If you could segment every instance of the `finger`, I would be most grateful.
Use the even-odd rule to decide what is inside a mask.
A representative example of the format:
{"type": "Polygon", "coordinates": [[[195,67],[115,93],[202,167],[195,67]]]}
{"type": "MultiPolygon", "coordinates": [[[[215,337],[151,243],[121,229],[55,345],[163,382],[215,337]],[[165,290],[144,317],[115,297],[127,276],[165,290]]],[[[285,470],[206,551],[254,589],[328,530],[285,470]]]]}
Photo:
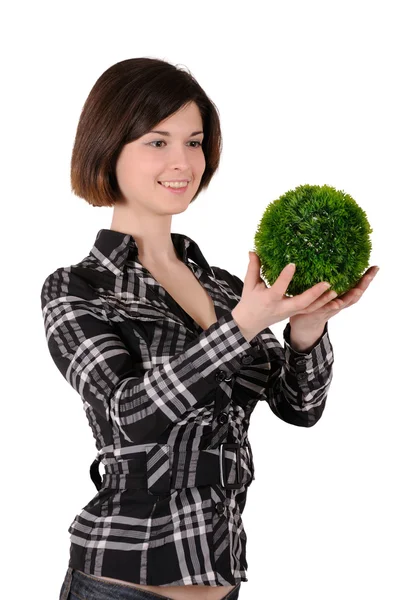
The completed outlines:
{"type": "Polygon", "coordinates": [[[355,285],[355,289],[359,289],[365,291],[369,285],[372,280],[373,280],[378,271],[378,267],[374,266],[369,269],[368,270],[360,279],[355,285]]]}
{"type": "Polygon", "coordinates": [[[300,311],[306,309],[326,291],[330,284],[324,282],[320,282],[308,290],[307,290],[301,294],[289,299],[290,305],[292,305],[287,307],[292,310],[296,310],[300,311]]]}
{"type": "Polygon", "coordinates": [[[356,303],[360,299],[364,292],[356,290],[356,292],[351,295],[340,307],[341,308],[347,308],[352,305],[356,303]]]}
{"type": "Polygon", "coordinates": [[[360,299],[363,294],[357,287],[354,293],[351,289],[351,291],[346,293],[345,295],[334,300],[330,302],[330,306],[334,314],[342,310],[347,308],[353,304],[355,304],[360,299]]]}
{"type": "MultiPolygon", "coordinates": [[[[325,292],[306,309],[306,313],[311,313],[327,305],[328,304],[332,304],[332,300],[337,297],[338,293],[333,290],[330,290],[325,292]]],[[[331,307],[334,308],[336,307],[331,307]]]]}
{"type": "Polygon", "coordinates": [[[339,307],[340,308],[345,307],[352,303],[353,301],[357,301],[363,294],[365,292],[357,287],[346,292],[337,298],[336,299],[335,301],[339,307]]]}
{"type": "Polygon", "coordinates": [[[245,285],[249,285],[250,289],[252,289],[259,283],[264,283],[260,275],[260,270],[261,264],[259,258],[255,252],[249,251],[249,262],[247,272],[244,281],[245,285]]]}
{"type": "Polygon", "coordinates": [[[295,264],[291,263],[291,264],[286,265],[270,289],[272,289],[278,296],[282,296],[286,294],[287,289],[294,275],[295,271],[295,264]]]}
{"type": "Polygon", "coordinates": [[[369,286],[371,282],[374,278],[375,277],[375,273],[369,273],[363,277],[360,283],[357,287],[360,290],[365,291],[369,286]]]}

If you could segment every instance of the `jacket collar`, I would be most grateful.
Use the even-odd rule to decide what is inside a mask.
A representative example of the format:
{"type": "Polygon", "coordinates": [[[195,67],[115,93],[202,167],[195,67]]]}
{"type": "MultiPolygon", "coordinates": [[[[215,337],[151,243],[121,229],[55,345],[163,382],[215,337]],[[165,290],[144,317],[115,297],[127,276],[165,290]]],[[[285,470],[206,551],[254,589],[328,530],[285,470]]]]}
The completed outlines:
{"type": "MultiPolygon", "coordinates": [[[[123,272],[123,268],[127,260],[137,260],[138,251],[138,247],[134,238],[132,235],[109,229],[100,229],[97,234],[95,242],[90,252],[100,263],[114,274],[119,275],[123,272]]],[[[214,274],[212,270],[195,241],[186,235],[171,232],[171,238],[177,253],[184,263],[188,265],[188,259],[190,259],[214,276],[214,274]]]]}

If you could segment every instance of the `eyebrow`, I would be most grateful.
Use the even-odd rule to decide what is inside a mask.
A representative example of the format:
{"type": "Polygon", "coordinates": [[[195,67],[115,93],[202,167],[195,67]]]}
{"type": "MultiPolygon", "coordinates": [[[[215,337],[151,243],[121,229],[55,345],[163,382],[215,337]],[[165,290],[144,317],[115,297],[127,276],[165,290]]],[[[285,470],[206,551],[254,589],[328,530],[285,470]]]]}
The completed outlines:
{"type": "MultiPolygon", "coordinates": [[[[170,136],[171,135],[170,132],[166,131],[155,130],[151,130],[151,131],[147,133],[154,133],[161,134],[166,136],[170,136]]],[[[190,136],[191,137],[195,135],[201,134],[204,132],[202,131],[195,131],[191,133],[190,136]]]]}

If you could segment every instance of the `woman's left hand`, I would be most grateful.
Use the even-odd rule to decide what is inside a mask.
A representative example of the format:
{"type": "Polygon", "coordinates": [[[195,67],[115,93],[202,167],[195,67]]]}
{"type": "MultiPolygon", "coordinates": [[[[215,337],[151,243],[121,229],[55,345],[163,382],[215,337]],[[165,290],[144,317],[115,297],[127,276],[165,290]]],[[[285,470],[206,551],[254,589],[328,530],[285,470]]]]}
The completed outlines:
{"type": "Polygon", "coordinates": [[[325,326],[326,322],[342,310],[356,303],[361,297],[366,290],[376,274],[378,270],[378,266],[371,266],[368,270],[361,278],[355,287],[338,297],[335,291],[331,290],[327,291],[304,310],[289,318],[290,323],[296,333],[305,332],[318,329],[325,326]]]}

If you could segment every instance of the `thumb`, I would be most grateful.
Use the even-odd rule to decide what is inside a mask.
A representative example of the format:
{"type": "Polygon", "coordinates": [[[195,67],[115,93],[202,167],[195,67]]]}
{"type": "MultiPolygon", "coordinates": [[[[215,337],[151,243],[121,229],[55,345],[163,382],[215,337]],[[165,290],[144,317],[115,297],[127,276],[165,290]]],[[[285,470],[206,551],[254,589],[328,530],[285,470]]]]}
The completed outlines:
{"type": "Polygon", "coordinates": [[[259,258],[257,254],[255,252],[251,251],[249,251],[249,265],[251,265],[260,266],[259,262],[259,258]]]}

